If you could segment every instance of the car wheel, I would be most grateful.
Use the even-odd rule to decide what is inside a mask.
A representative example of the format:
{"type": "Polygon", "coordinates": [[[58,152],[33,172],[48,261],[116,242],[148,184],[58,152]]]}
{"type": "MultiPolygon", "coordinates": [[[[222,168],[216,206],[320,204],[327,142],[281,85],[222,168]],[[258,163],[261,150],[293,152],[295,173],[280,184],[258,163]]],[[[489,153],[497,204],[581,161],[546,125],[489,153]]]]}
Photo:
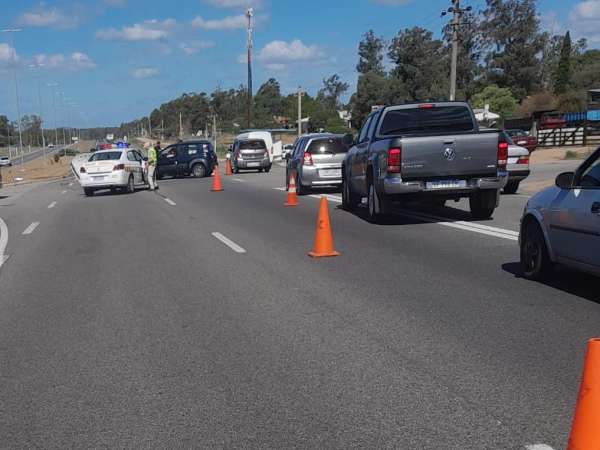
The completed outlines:
{"type": "Polygon", "coordinates": [[[520,181],[509,181],[504,188],[504,193],[507,194],[516,194],[518,190],[520,183],[520,181]]]}
{"type": "Polygon", "coordinates": [[[258,171],[258,173],[262,173],[264,169],[263,168],[259,168],[258,171]]]}
{"type": "Polygon", "coordinates": [[[192,172],[192,176],[196,178],[201,178],[205,177],[206,171],[206,170],[203,164],[198,164],[193,165],[192,172]]]}
{"type": "Polygon", "coordinates": [[[520,260],[523,276],[531,280],[542,280],[548,275],[552,268],[552,263],[549,256],[545,240],[541,229],[537,223],[532,222],[524,226],[521,239],[520,260]]]}
{"type": "Polygon", "coordinates": [[[306,195],[309,193],[310,189],[302,185],[300,175],[301,174],[297,173],[296,178],[296,190],[298,195],[306,195]]]}
{"type": "Polygon", "coordinates": [[[481,220],[491,219],[496,208],[497,192],[496,190],[484,190],[471,195],[470,199],[469,199],[471,214],[474,219],[481,220]]]}
{"type": "Polygon", "coordinates": [[[342,208],[347,211],[350,211],[356,208],[359,204],[361,200],[360,196],[359,196],[352,192],[350,184],[344,176],[342,184],[342,208]]]}
{"type": "Polygon", "coordinates": [[[266,173],[269,173],[271,169],[272,166],[271,165],[267,167],[264,169],[265,174],[266,173]]]}
{"type": "Polygon", "coordinates": [[[163,175],[158,173],[156,173],[156,175],[155,175],[157,180],[161,180],[163,179],[163,175]]]}
{"type": "Polygon", "coordinates": [[[94,190],[90,188],[84,188],[84,192],[86,196],[90,197],[94,195],[94,190]]]}
{"type": "Polygon", "coordinates": [[[388,199],[383,198],[378,194],[374,184],[371,180],[368,185],[368,189],[367,204],[368,218],[369,222],[374,223],[381,223],[387,218],[390,213],[390,208],[388,199]]]}
{"type": "Polygon", "coordinates": [[[130,194],[135,192],[135,187],[134,180],[133,176],[130,176],[126,187],[126,193],[130,194]]]}

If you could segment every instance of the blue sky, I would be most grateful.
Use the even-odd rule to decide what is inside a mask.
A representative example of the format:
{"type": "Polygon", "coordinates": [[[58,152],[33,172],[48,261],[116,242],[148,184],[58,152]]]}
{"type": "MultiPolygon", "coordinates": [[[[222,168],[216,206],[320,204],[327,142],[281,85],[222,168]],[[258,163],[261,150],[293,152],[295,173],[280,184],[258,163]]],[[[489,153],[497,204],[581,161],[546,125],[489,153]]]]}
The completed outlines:
{"type": "MultiPolygon", "coordinates": [[[[185,92],[210,92],[219,86],[224,89],[246,83],[246,66],[240,62],[245,53],[246,37],[242,16],[249,2],[255,9],[255,89],[270,76],[280,80],[284,94],[300,85],[313,94],[320,86],[322,78],[337,73],[354,88],[356,80],[357,45],[363,33],[370,29],[389,39],[400,29],[419,25],[438,33],[444,22],[439,13],[450,5],[450,0],[191,0],[75,0],[37,1],[23,0],[10,2],[4,0],[0,28],[20,27],[22,31],[14,34],[22,114],[39,112],[38,85],[45,118],[49,126],[53,126],[52,89],[56,91],[59,126],[70,120],[76,127],[115,125],[147,114],[150,109],[185,92]]],[[[600,0],[538,0],[543,27],[560,32],[569,29],[577,36],[588,36],[591,47],[600,45],[600,0]]],[[[10,62],[14,54],[8,33],[0,33],[0,113],[16,118],[15,92],[10,62]]],[[[463,6],[481,7],[485,0],[463,0],[463,6]]]]}

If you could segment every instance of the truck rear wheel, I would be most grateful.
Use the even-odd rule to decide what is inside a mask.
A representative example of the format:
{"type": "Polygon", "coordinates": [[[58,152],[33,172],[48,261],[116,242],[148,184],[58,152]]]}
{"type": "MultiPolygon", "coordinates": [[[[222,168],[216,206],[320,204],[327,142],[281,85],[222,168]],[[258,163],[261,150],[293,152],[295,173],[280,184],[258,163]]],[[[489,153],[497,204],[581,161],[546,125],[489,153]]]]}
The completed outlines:
{"type": "Polygon", "coordinates": [[[507,194],[515,194],[518,190],[520,183],[520,181],[509,181],[504,188],[504,193],[507,194]]]}
{"type": "Polygon", "coordinates": [[[344,177],[342,185],[342,208],[347,211],[350,211],[356,208],[359,204],[361,200],[360,196],[359,196],[352,192],[350,184],[346,179],[346,177],[344,177]]]}
{"type": "Polygon", "coordinates": [[[497,195],[499,193],[495,190],[483,190],[471,195],[469,203],[470,203],[470,208],[473,218],[480,220],[490,219],[492,217],[497,205],[497,195]]]}
{"type": "Polygon", "coordinates": [[[377,189],[371,180],[368,185],[367,207],[369,222],[379,224],[383,223],[391,214],[391,202],[384,195],[378,194],[377,189]]]}

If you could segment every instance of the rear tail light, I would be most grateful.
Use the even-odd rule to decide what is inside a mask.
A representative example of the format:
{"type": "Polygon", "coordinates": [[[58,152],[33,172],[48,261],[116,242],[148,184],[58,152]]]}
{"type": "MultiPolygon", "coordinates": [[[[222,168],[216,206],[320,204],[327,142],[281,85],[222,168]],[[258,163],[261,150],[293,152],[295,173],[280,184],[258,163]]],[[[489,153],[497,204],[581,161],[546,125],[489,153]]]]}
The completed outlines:
{"type": "Polygon", "coordinates": [[[80,173],[86,173],[86,171],[85,167],[82,166],[80,169],[80,173]]]}
{"type": "Polygon", "coordinates": [[[125,169],[125,165],[123,164],[118,164],[113,167],[113,171],[123,170],[125,169]]]}
{"type": "Polygon", "coordinates": [[[528,156],[520,156],[517,162],[517,164],[529,164],[530,160],[530,156],[526,155],[528,156]]]}
{"type": "Polygon", "coordinates": [[[508,161],[508,148],[509,146],[507,142],[502,142],[502,141],[498,143],[497,158],[497,164],[499,169],[506,169],[506,168],[508,161]]]}
{"type": "Polygon", "coordinates": [[[303,164],[307,166],[311,166],[313,165],[312,154],[308,152],[305,152],[304,155],[304,160],[303,164]]]}
{"type": "Polygon", "coordinates": [[[390,148],[388,152],[387,173],[401,173],[402,148],[390,148]]]}

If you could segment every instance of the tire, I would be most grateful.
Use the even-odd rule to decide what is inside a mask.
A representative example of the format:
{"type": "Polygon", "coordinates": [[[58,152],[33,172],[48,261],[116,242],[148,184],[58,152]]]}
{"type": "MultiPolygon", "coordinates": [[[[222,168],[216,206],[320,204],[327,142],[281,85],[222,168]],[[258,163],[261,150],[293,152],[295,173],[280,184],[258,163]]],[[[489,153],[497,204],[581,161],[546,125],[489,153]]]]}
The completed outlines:
{"type": "Polygon", "coordinates": [[[390,216],[390,204],[389,200],[380,196],[377,191],[373,182],[369,181],[367,189],[368,194],[367,197],[367,215],[369,222],[376,224],[381,224],[390,216]]]}
{"type": "Polygon", "coordinates": [[[259,168],[261,169],[258,169],[258,173],[262,173],[264,169],[263,168],[259,168]]]}
{"type": "Polygon", "coordinates": [[[193,166],[192,169],[191,173],[193,177],[198,178],[204,178],[206,174],[206,170],[203,164],[198,163],[193,166]]]}
{"type": "Polygon", "coordinates": [[[133,176],[130,176],[128,180],[127,187],[126,185],[125,191],[126,193],[131,194],[135,192],[135,187],[134,180],[133,176]]]}
{"type": "Polygon", "coordinates": [[[342,208],[347,211],[351,211],[355,209],[360,203],[361,197],[356,194],[352,192],[349,181],[348,183],[344,176],[342,184],[342,208]]]}
{"type": "Polygon", "coordinates": [[[503,189],[505,194],[516,194],[518,190],[520,183],[520,181],[509,181],[503,189]]]}
{"type": "Polygon", "coordinates": [[[87,197],[90,197],[94,195],[94,190],[90,188],[84,188],[84,192],[87,197]]]}
{"type": "Polygon", "coordinates": [[[163,175],[162,174],[156,173],[155,177],[156,177],[157,180],[161,180],[163,179],[163,175]]]}
{"type": "Polygon", "coordinates": [[[469,199],[471,214],[474,219],[481,220],[491,219],[496,208],[497,196],[497,190],[484,190],[471,195],[470,199],[469,199]]]}
{"type": "Polygon", "coordinates": [[[269,173],[271,169],[272,166],[270,165],[264,169],[265,174],[266,173],[269,173]]]}
{"type": "Polygon", "coordinates": [[[299,173],[296,176],[296,190],[298,195],[305,195],[309,194],[310,190],[310,188],[304,187],[301,183],[301,179],[299,173]]]}
{"type": "Polygon", "coordinates": [[[530,222],[524,226],[521,238],[520,259],[521,267],[523,276],[529,280],[540,281],[545,279],[551,272],[553,265],[550,259],[545,240],[540,226],[535,222],[530,222]]]}

